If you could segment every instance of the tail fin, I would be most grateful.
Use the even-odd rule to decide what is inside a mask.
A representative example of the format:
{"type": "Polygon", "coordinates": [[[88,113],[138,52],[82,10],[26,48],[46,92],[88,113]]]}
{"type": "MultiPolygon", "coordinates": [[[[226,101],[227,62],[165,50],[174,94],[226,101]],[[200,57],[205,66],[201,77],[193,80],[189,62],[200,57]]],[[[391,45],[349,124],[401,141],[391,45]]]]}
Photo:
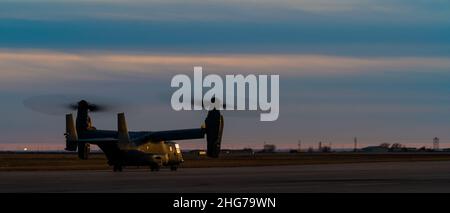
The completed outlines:
{"type": "Polygon", "coordinates": [[[130,141],[127,125],[124,113],[118,113],[118,137],[119,143],[129,143],[130,141]]]}
{"type": "Polygon", "coordinates": [[[75,125],[74,120],[72,114],[66,114],[66,134],[65,132],[66,140],[66,146],[65,150],[70,151],[76,151],[77,149],[77,143],[78,137],[77,132],[75,128],[75,125]]]}

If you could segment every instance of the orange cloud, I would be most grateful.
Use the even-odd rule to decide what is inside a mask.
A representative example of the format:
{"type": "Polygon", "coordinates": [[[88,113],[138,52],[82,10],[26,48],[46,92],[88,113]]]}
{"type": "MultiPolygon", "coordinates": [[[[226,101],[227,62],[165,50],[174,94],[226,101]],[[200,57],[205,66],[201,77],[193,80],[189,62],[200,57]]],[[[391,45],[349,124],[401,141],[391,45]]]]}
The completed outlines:
{"type": "Polygon", "coordinates": [[[162,55],[140,54],[104,53],[73,53],[38,51],[5,51],[0,51],[0,81],[20,81],[77,79],[86,80],[111,79],[123,75],[140,77],[152,75],[167,74],[172,75],[182,73],[191,73],[194,66],[203,66],[206,73],[231,74],[241,74],[257,73],[279,74],[283,76],[304,76],[317,75],[322,76],[371,72],[404,71],[426,72],[431,71],[448,71],[450,67],[450,62],[449,58],[440,57],[436,58],[406,57],[384,58],[364,58],[318,55],[268,55],[264,54],[232,55],[162,55]]]}

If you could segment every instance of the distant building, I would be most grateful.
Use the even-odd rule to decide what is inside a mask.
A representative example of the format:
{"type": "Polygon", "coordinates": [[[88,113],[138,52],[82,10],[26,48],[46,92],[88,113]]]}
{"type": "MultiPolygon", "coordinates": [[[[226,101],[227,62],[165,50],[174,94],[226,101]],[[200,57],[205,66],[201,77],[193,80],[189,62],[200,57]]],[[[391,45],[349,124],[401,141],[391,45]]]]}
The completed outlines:
{"type": "Polygon", "coordinates": [[[416,152],[419,150],[417,148],[411,147],[404,147],[402,151],[409,152],[416,152]]]}
{"type": "Polygon", "coordinates": [[[261,151],[267,153],[271,153],[275,152],[276,148],[276,146],[272,144],[265,144],[263,150],[261,151]]]}
{"type": "Polygon", "coordinates": [[[254,153],[253,149],[247,148],[243,148],[245,149],[223,149],[221,150],[221,154],[230,155],[253,155],[254,153]]]}
{"type": "Polygon", "coordinates": [[[444,148],[446,149],[442,149],[443,152],[450,152],[450,148],[444,148]]]}
{"type": "Polygon", "coordinates": [[[384,146],[367,146],[369,147],[365,147],[361,149],[362,152],[366,152],[379,153],[388,152],[389,150],[389,148],[384,146]]]}
{"type": "Polygon", "coordinates": [[[327,153],[332,151],[331,148],[331,146],[322,146],[320,150],[317,151],[322,152],[323,152],[327,153]]]}

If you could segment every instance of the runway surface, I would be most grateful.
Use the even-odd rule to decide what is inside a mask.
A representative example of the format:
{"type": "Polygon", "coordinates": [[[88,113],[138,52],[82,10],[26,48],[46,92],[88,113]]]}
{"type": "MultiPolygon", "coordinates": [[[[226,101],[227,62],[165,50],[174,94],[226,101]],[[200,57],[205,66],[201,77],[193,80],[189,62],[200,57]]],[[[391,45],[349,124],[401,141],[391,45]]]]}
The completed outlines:
{"type": "Polygon", "coordinates": [[[439,162],[408,162],[386,163],[368,163],[317,165],[285,166],[254,167],[216,168],[181,169],[175,172],[164,170],[157,172],[151,172],[147,169],[128,169],[121,173],[115,173],[111,171],[57,171],[19,172],[0,172],[0,192],[450,192],[450,161],[443,161],[439,162]]]}

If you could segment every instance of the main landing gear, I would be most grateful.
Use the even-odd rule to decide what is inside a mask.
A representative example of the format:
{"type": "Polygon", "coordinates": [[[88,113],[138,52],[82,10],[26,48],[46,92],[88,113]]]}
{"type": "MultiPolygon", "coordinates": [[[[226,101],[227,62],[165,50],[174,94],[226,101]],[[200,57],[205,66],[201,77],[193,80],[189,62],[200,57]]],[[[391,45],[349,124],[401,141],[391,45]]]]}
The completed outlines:
{"type": "Polygon", "coordinates": [[[120,165],[114,165],[113,167],[113,171],[116,172],[122,172],[122,166],[120,165]]]}

